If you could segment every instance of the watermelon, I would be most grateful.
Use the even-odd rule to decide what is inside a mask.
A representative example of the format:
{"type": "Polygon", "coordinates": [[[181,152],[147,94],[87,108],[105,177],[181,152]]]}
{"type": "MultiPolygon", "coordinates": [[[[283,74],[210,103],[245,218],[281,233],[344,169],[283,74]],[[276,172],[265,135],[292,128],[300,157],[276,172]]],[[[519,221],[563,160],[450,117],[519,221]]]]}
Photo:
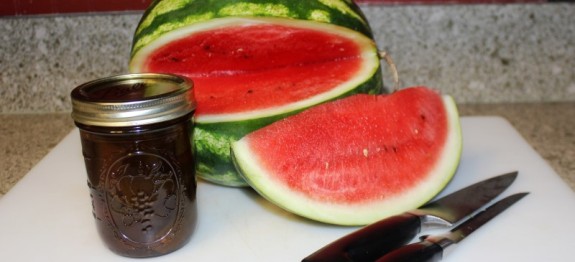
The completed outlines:
{"type": "Polygon", "coordinates": [[[317,106],[257,130],[232,143],[233,159],[245,180],[260,194],[283,209],[313,220],[338,225],[366,225],[388,216],[419,207],[440,192],[452,178],[459,164],[462,146],[462,138],[456,105],[450,96],[443,96],[426,87],[413,87],[400,90],[388,95],[373,95],[359,94],[317,106]]]}
{"type": "Polygon", "coordinates": [[[237,174],[230,157],[230,143],[259,128],[318,104],[358,93],[381,93],[382,85],[379,57],[370,26],[358,7],[351,0],[160,0],[152,3],[141,19],[134,35],[129,70],[135,73],[147,72],[170,73],[186,76],[193,80],[195,97],[197,102],[193,140],[197,152],[198,176],[218,184],[230,186],[247,186],[246,182],[237,174]]]}

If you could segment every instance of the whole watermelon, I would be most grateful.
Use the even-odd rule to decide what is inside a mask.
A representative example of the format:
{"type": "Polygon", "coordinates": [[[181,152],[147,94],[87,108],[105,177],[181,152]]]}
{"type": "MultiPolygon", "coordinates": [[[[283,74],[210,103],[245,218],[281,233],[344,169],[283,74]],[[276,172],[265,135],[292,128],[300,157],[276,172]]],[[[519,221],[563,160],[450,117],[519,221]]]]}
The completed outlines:
{"type": "Polygon", "coordinates": [[[358,93],[379,93],[382,89],[379,57],[370,26],[360,10],[353,1],[335,0],[161,0],[153,2],[143,15],[134,35],[129,71],[136,73],[141,72],[172,73],[186,76],[193,80],[197,106],[193,139],[197,154],[199,176],[214,183],[230,186],[246,186],[247,184],[236,171],[230,157],[230,143],[259,128],[318,104],[358,93]]]}

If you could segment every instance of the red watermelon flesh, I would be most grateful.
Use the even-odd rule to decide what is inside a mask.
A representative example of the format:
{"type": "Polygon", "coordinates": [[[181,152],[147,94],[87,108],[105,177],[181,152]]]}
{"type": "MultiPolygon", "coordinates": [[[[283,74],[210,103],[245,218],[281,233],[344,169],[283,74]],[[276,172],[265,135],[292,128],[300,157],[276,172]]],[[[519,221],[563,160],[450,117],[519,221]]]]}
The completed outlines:
{"type": "Polygon", "coordinates": [[[167,43],[150,54],[143,71],[176,73],[187,76],[194,80],[196,97],[198,104],[196,114],[200,116],[205,114],[234,113],[256,110],[299,101],[325,92],[355,76],[362,67],[361,51],[356,41],[337,35],[301,28],[275,24],[229,26],[196,33],[184,38],[167,43]]]}
{"type": "Polygon", "coordinates": [[[389,95],[357,95],[320,105],[251,133],[232,145],[234,157],[238,168],[248,183],[264,196],[281,207],[300,215],[328,223],[354,225],[370,223],[389,215],[415,208],[429,200],[447,184],[455,172],[461,152],[461,137],[456,107],[450,97],[443,97],[428,88],[419,87],[405,89],[389,95]]]}

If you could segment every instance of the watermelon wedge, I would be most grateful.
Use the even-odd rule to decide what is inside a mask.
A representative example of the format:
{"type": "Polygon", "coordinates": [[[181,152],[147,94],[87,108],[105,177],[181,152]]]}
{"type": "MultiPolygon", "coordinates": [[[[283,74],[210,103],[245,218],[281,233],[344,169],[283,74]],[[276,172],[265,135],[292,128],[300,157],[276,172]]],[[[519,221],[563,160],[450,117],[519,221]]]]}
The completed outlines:
{"type": "Polygon", "coordinates": [[[130,71],[136,73],[144,72],[171,73],[189,77],[193,81],[197,107],[195,116],[194,143],[197,152],[198,166],[198,176],[215,183],[230,186],[248,186],[234,168],[230,155],[230,143],[259,128],[318,104],[358,93],[380,93],[383,89],[377,48],[372,39],[371,29],[360,10],[352,1],[338,0],[308,0],[304,1],[282,0],[160,0],[153,3],[144,14],[135,32],[130,63],[130,71]]]}
{"type": "Polygon", "coordinates": [[[233,157],[238,169],[249,184],[264,197],[282,208],[304,217],[327,223],[342,225],[364,225],[392,215],[418,207],[432,198],[445,187],[455,173],[460,160],[462,140],[456,105],[450,96],[442,96],[426,87],[414,87],[400,90],[389,95],[370,95],[360,94],[320,105],[284,119],[249,134],[232,144],[233,157]]]}

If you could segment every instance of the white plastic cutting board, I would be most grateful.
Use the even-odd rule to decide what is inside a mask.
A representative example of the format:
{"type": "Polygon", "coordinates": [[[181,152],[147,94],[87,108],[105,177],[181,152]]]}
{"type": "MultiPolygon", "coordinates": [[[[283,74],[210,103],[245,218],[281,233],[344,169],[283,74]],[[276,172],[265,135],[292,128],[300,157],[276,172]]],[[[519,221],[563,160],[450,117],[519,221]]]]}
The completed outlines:
{"type": "MultiPolygon", "coordinates": [[[[464,146],[461,164],[454,179],[442,193],[446,194],[467,185],[495,175],[515,170],[519,171],[518,179],[502,196],[529,190],[529,195],[466,239],[447,255],[444,261],[568,261],[572,256],[575,245],[575,194],[548,165],[505,120],[497,117],[463,117],[462,122],[464,146]]],[[[135,260],[118,256],[107,250],[97,234],[92,215],[78,132],[74,130],[4,197],[0,201],[0,261],[130,261],[135,260]]],[[[326,225],[305,220],[278,209],[248,189],[228,188],[200,182],[198,192],[199,209],[200,215],[197,229],[189,243],[183,248],[171,254],[151,259],[149,261],[252,261],[299,261],[324,245],[356,229],[326,225]]]]}

